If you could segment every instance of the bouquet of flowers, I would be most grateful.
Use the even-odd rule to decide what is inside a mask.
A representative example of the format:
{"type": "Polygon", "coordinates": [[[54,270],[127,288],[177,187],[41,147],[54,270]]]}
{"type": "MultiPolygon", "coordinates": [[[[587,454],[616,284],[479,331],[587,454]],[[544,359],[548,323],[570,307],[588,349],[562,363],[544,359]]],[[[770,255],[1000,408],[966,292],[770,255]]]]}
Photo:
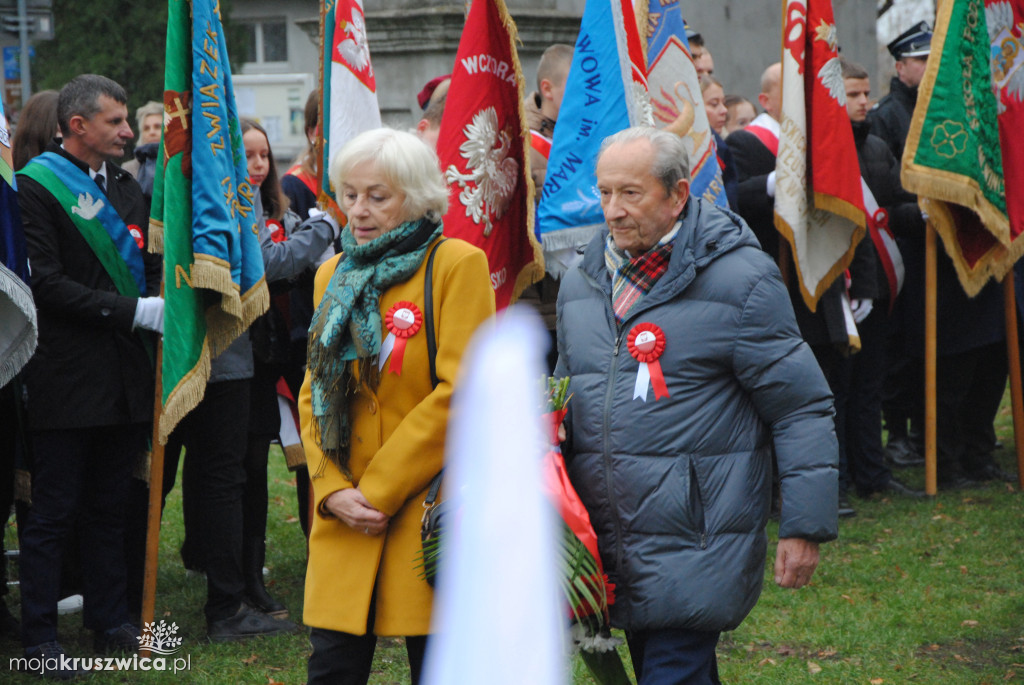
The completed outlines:
{"type": "MultiPolygon", "coordinates": [[[[587,511],[569,479],[559,444],[560,427],[567,413],[569,378],[555,379],[548,377],[545,381],[547,411],[544,417],[550,427],[549,448],[543,459],[544,487],[549,499],[558,512],[562,521],[562,540],[558,551],[561,564],[560,582],[566,606],[566,613],[572,624],[570,631],[573,644],[599,685],[631,685],[617,650],[621,640],[610,635],[609,608],[614,602],[614,585],[609,582],[601,563],[596,536],[587,511]]],[[[443,548],[443,529],[439,525],[427,536],[428,509],[424,521],[422,550],[417,554],[417,567],[428,582],[433,582],[443,548]]]]}
{"type": "Polygon", "coordinates": [[[563,521],[563,540],[559,551],[562,564],[561,584],[572,624],[571,635],[574,645],[597,682],[603,685],[617,685],[630,683],[617,652],[621,640],[610,635],[608,607],[614,603],[614,587],[604,573],[597,545],[597,537],[586,509],[568,478],[563,456],[559,447],[559,431],[567,411],[569,378],[555,379],[546,379],[548,412],[546,416],[551,427],[551,446],[544,459],[545,488],[550,499],[557,509],[563,521]]]}

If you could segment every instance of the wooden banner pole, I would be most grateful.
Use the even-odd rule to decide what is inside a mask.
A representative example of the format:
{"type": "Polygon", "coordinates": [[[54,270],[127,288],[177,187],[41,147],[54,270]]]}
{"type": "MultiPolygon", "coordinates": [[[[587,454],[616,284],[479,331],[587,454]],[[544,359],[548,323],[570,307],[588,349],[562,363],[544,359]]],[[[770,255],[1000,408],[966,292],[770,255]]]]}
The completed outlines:
{"type": "Polygon", "coordinates": [[[1003,282],[1008,365],[1012,408],[1014,440],[1017,462],[1019,487],[1024,490],[1024,391],[1022,391],[1021,368],[1014,277],[1012,268],[1005,277],[1003,282]]]}
{"type": "Polygon", "coordinates": [[[937,462],[936,439],[937,417],[936,387],[937,335],[937,258],[936,231],[932,223],[928,220],[926,228],[925,274],[925,492],[933,497],[937,492],[937,462]]]}
{"type": "MultiPolygon", "coordinates": [[[[142,625],[154,623],[155,597],[157,581],[160,527],[162,503],[162,487],[164,463],[164,445],[159,442],[159,422],[162,404],[162,365],[163,343],[162,335],[157,345],[156,366],[156,375],[153,422],[152,447],[150,466],[148,518],[147,530],[145,564],[141,614],[142,625]]],[[[150,654],[148,649],[141,649],[140,657],[145,658],[150,654]]]]}

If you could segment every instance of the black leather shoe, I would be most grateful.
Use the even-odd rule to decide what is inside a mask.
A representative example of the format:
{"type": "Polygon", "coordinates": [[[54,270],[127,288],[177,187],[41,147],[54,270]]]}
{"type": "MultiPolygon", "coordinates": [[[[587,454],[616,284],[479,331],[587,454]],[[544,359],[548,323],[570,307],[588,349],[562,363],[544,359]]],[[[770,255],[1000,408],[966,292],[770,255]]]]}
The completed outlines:
{"type": "Polygon", "coordinates": [[[890,479],[883,485],[870,490],[858,490],[858,495],[862,498],[867,498],[875,494],[888,495],[895,495],[912,498],[923,498],[927,494],[923,491],[914,489],[908,486],[894,477],[890,477],[890,479]]]}
{"type": "Polygon", "coordinates": [[[956,474],[946,477],[940,477],[937,482],[938,488],[944,490],[959,490],[983,487],[983,483],[962,474],[956,474]]]}
{"type": "Polygon", "coordinates": [[[965,474],[968,479],[979,481],[999,481],[1013,483],[1017,481],[1017,477],[1009,473],[1004,471],[992,462],[979,469],[966,472],[965,474]]]}
{"type": "Polygon", "coordinates": [[[289,615],[289,611],[286,606],[271,596],[262,582],[251,587],[247,587],[245,595],[245,601],[254,608],[261,612],[278,619],[287,619],[289,615]]]}
{"type": "Polygon", "coordinates": [[[27,661],[23,670],[33,673],[47,679],[58,680],[71,680],[85,675],[90,672],[77,666],[77,659],[69,658],[59,642],[53,641],[30,648],[25,649],[24,654],[27,661]]]}
{"type": "Polygon", "coordinates": [[[96,631],[94,638],[94,648],[97,653],[108,654],[116,652],[133,652],[139,649],[140,643],[140,629],[129,622],[115,628],[104,631],[96,631]]]}
{"type": "Polygon", "coordinates": [[[895,494],[906,497],[915,498],[921,498],[925,497],[925,491],[914,489],[905,484],[894,477],[890,477],[889,481],[877,491],[883,493],[895,494]]]}
{"type": "Polygon", "coordinates": [[[271,617],[249,606],[243,602],[236,614],[229,618],[208,622],[208,637],[213,642],[237,641],[262,636],[294,632],[299,629],[295,624],[289,621],[271,617]]]}
{"type": "Polygon", "coordinates": [[[856,511],[851,505],[846,495],[843,494],[839,496],[838,503],[838,517],[843,518],[852,517],[856,515],[856,511]]]}
{"type": "Polygon", "coordinates": [[[909,468],[923,465],[925,461],[923,456],[914,448],[909,438],[891,439],[885,449],[885,457],[888,462],[894,466],[900,468],[909,468]]]}

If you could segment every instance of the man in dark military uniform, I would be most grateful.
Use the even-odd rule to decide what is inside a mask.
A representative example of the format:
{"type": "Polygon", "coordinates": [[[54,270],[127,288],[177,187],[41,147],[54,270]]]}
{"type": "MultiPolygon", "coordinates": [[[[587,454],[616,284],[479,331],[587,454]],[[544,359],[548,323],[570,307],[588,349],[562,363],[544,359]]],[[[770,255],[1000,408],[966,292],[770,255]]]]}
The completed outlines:
{"type": "Polygon", "coordinates": [[[925,73],[932,35],[931,29],[926,22],[920,22],[889,43],[888,50],[895,60],[896,75],[891,80],[889,94],[882,98],[868,116],[872,134],[880,137],[887,142],[893,155],[897,160],[901,159],[917,99],[918,87],[925,73]]]}
{"type": "MultiPolygon", "coordinates": [[[[938,332],[937,421],[938,480],[940,488],[970,487],[987,480],[1015,481],[1013,476],[1001,470],[994,461],[995,436],[993,422],[1006,385],[1005,334],[1002,291],[998,283],[991,281],[973,298],[968,298],[959,282],[951,259],[940,249],[937,267],[938,332]]],[[[906,270],[906,281],[894,318],[899,323],[890,344],[891,357],[884,410],[889,439],[887,454],[897,466],[921,461],[923,449],[917,430],[906,431],[908,418],[914,429],[923,428],[923,397],[925,221],[921,216],[901,214],[899,218],[890,216],[890,226],[896,233],[906,270]]],[[[897,77],[893,77],[889,92],[868,115],[872,133],[884,139],[896,158],[901,159],[917,99],[918,87],[924,77],[932,36],[930,27],[921,21],[887,45],[896,62],[897,77]]]]}

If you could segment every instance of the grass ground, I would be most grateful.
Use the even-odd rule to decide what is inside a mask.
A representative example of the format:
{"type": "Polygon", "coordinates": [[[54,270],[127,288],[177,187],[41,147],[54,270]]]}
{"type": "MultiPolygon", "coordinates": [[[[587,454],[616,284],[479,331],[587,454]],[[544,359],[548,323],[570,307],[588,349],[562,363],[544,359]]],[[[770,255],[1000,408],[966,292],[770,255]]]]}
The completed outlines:
{"type": "MultiPolygon", "coordinates": [[[[1001,484],[975,490],[940,493],[936,498],[922,501],[891,499],[853,500],[858,516],[841,521],[840,539],[822,547],[822,562],[812,584],[797,592],[778,589],[771,581],[770,555],[762,598],[748,619],[736,631],[724,634],[718,650],[721,679],[731,683],[865,683],[1024,683],[1024,501],[1015,486],[1001,484]]],[[[190,656],[190,670],[181,673],[128,671],[92,675],[87,681],[99,685],[110,683],[303,684],[308,646],[304,633],[243,643],[214,645],[206,642],[202,609],[206,583],[186,576],[176,552],[181,542],[180,498],[177,490],[171,496],[163,522],[156,619],[177,623],[183,642],[180,654],[190,656]]],[[[301,617],[305,546],[295,513],[294,483],[277,452],[271,457],[268,565],[270,591],[290,607],[293,617],[301,617]]],[[[402,642],[385,638],[379,645],[371,683],[382,685],[409,682],[402,642]]],[[[81,613],[61,618],[60,637],[71,656],[90,656],[91,634],[81,628],[81,613]]],[[[997,422],[997,433],[1006,446],[996,456],[1004,470],[1016,471],[1009,409],[1004,405],[997,422]]],[[[9,673],[8,660],[21,654],[16,640],[0,640],[0,682],[14,684],[36,682],[31,676],[9,673]]],[[[592,683],[580,661],[570,664],[573,683],[592,683]]],[[[922,468],[898,473],[910,484],[923,488],[922,468]]],[[[17,613],[17,588],[9,596],[17,613]]],[[[773,539],[778,529],[771,523],[768,536],[773,539]]]]}

